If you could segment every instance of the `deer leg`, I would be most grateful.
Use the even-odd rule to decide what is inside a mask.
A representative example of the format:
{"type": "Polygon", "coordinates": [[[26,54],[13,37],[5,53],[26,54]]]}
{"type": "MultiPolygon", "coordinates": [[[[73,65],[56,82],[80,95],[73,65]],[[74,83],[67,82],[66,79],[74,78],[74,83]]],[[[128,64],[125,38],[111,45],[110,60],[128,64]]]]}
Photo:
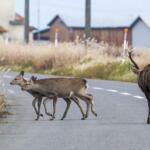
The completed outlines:
{"type": "Polygon", "coordinates": [[[150,124],[150,102],[148,100],[148,107],[149,111],[148,109],[148,115],[147,124],[150,124]]]}
{"type": "Polygon", "coordinates": [[[46,105],[47,101],[49,98],[45,98],[43,101],[44,111],[45,109],[45,114],[49,116],[52,116],[52,114],[47,111],[47,109],[46,105]]]}
{"type": "Polygon", "coordinates": [[[86,100],[87,108],[86,113],[84,118],[82,119],[84,119],[88,118],[90,107],[90,103],[87,101],[86,100]]]}
{"type": "Polygon", "coordinates": [[[145,95],[147,99],[148,105],[148,113],[147,124],[150,124],[150,93],[146,92],[145,95]]]}
{"type": "Polygon", "coordinates": [[[54,96],[53,101],[53,111],[52,118],[49,120],[54,120],[55,118],[56,107],[57,97],[58,96],[54,96]]]}
{"type": "Polygon", "coordinates": [[[35,105],[37,98],[34,98],[32,102],[32,105],[34,109],[36,114],[38,115],[38,113],[37,109],[35,105]]]}
{"type": "Polygon", "coordinates": [[[93,115],[97,117],[97,114],[94,109],[94,103],[93,96],[91,94],[87,94],[89,98],[91,105],[91,111],[93,115]]]}
{"type": "Polygon", "coordinates": [[[75,96],[71,98],[77,105],[79,108],[81,112],[83,119],[85,116],[84,112],[77,97],[76,98],[75,96]]]}
{"type": "Polygon", "coordinates": [[[94,101],[92,99],[91,104],[91,111],[93,114],[93,115],[97,117],[97,114],[94,109],[94,101]]]}
{"type": "Polygon", "coordinates": [[[43,114],[40,114],[40,108],[42,100],[42,97],[38,97],[38,112],[36,120],[39,120],[39,117],[42,116],[43,118],[43,114]]]}
{"type": "Polygon", "coordinates": [[[63,98],[67,104],[65,111],[61,119],[62,121],[66,116],[68,111],[71,103],[71,100],[68,98],[63,98]]]}
{"type": "Polygon", "coordinates": [[[89,95],[85,95],[79,94],[76,96],[78,97],[82,100],[86,102],[87,107],[85,116],[82,118],[81,119],[83,120],[87,118],[88,118],[90,107],[91,101],[90,103],[91,100],[89,95]]]}

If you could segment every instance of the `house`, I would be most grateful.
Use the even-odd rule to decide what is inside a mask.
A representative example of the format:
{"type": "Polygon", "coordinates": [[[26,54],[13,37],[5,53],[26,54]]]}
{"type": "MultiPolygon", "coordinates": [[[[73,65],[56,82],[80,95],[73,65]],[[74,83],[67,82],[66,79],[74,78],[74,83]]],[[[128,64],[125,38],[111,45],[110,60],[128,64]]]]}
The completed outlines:
{"type": "MultiPolygon", "coordinates": [[[[128,29],[127,40],[129,45],[133,46],[134,47],[150,47],[150,22],[146,21],[143,17],[134,17],[136,16],[129,18],[124,18],[122,17],[121,19],[115,18],[103,18],[99,17],[99,19],[93,18],[92,19],[92,38],[94,38],[97,42],[101,42],[102,41],[107,43],[111,45],[122,46],[124,39],[124,29],[128,29]]],[[[45,29],[38,32],[34,33],[34,39],[36,40],[40,37],[41,40],[49,40],[53,42],[55,39],[55,33],[58,32],[58,41],[63,42],[68,42],[75,41],[76,38],[84,39],[84,19],[82,20],[78,20],[75,18],[68,18],[63,16],[57,15],[48,23],[48,28],[45,29]]]]}
{"type": "MultiPolygon", "coordinates": [[[[17,13],[15,11],[15,0],[6,0],[2,2],[0,6],[0,40],[11,41],[23,41],[24,39],[24,17],[23,17],[17,13]]],[[[30,38],[32,41],[33,37],[33,33],[32,32],[35,28],[31,26],[30,29],[30,38]]]]}

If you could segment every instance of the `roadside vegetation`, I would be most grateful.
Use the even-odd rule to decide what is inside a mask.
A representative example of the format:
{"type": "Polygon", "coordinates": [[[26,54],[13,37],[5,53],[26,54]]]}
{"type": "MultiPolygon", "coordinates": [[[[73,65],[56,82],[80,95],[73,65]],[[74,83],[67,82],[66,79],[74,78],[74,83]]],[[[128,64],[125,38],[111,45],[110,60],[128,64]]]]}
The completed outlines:
{"type": "MultiPolygon", "coordinates": [[[[109,46],[109,45],[102,43],[97,44],[96,42],[92,41],[88,43],[86,49],[83,42],[73,43],[65,43],[59,44],[57,48],[52,43],[46,44],[33,44],[25,45],[17,43],[11,43],[7,44],[0,43],[0,66],[12,68],[10,69],[16,71],[24,70],[30,72],[43,73],[55,75],[70,76],[83,77],[87,78],[112,80],[129,81],[133,82],[136,81],[136,76],[132,73],[130,64],[127,58],[123,64],[121,56],[122,51],[122,47],[109,46]]],[[[150,54],[150,50],[144,49],[140,49],[134,48],[134,55],[136,62],[142,67],[149,63],[150,54]]]]}
{"type": "Polygon", "coordinates": [[[5,88],[5,84],[3,78],[3,76],[7,74],[10,70],[10,69],[4,67],[0,67],[1,71],[0,76],[0,118],[4,117],[9,114],[9,113],[6,108],[7,102],[6,104],[7,97],[6,99],[7,95],[7,89],[5,88]]]}

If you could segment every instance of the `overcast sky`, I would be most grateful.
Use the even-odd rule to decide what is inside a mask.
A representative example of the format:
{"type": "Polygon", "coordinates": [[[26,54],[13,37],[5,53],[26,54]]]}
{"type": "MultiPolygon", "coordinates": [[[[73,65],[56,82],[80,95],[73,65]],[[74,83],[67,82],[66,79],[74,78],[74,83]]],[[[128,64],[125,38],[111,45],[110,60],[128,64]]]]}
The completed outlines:
{"type": "MultiPolygon", "coordinates": [[[[65,15],[65,16],[74,18],[75,17],[81,18],[84,16],[85,0],[30,0],[30,24],[31,24],[37,27],[40,26],[41,29],[45,28],[48,23],[56,14],[65,15]],[[38,21],[37,20],[38,16],[37,14],[38,6],[40,6],[40,25],[38,25],[38,21]]],[[[143,14],[148,16],[149,14],[150,16],[150,0],[91,0],[92,4],[92,15],[95,16],[113,16],[120,16],[129,15],[127,16],[135,15],[139,15],[143,14]]],[[[16,12],[21,13],[19,14],[24,15],[24,0],[16,0],[16,12]]]]}

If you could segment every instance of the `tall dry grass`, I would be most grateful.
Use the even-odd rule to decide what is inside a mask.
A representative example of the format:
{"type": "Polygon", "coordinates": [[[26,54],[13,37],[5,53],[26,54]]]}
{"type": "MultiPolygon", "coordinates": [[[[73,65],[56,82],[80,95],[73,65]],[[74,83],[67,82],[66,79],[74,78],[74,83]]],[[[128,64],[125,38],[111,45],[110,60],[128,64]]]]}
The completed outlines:
{"type": "Polygon", "coordinates": [[[3,44],[0,44],[0,60],[1,65],[32,65],[33,68],[38,69],[44,69],[51,68],[60,67],[64,65],[71,64],[75,62],[80,60],[85,54],[85,51],[79,46],[74,46],[71,44],[66,44],[66,43],[59,45],[56,49],[55,46],[52,44],[41,44],[43,45],[31,44],[28,45],[22,44],[11,43],[7,45],[3,44]]]}
{"type": "MultiPolygon", "coordinates": [[[[39,44],[35,43],[32,43],[28,45],[19,43],[10,43],[8,44],[0,43],[0,65],[3,66],[7,65],[9,66],[13,66],[15,65],[23,67],[30,67],[34,70],[45,70],[49,69],[50,70],[63,67],[70,65],[71,65],[75,68],[78,68],[79,70],[83,70],[94,65],[101,64],[107,64],[115,62],[121,62],[121,59],[122,47],[110,46],[108,44],[102,43],[97,43],[94,41],[89,41],[86,47],[85,48],[84,42],[70,43],[59,43],[57,49],[53,43],[44,43],[39,44]]],[[[147,64],[150,63],[150,49],[141,49],[135,48],[134,51],[134,57],[139,66],[143,67],[147,64]]]]}
{"type": "Polygon", "coordinates": [[[6,45],[7,44],[0,43],[0,64],[3,65],[32,65],[33,68],[38,69],[45,69],[50,68],[61,67],[65,65],[73,64],[80,61],[82,59],[84,59],[84,57],[95,60],[104,62],[108,56],[113,57],[119,56],[119,52],[118,54],[119,49],[115,47],[110,47],[106,45],[101,44],[101,45],[94,43],[96,44],[89,44],[88,48],[84,48],[84,44],[80,43],[76,44],[72,43],[67,43],[59,44],[57,48],[52,44],[30,44],[28,45],[16,43],[10,43],[6,45]],[[103,60],[101,59],[104,58],[103,60]]]}

